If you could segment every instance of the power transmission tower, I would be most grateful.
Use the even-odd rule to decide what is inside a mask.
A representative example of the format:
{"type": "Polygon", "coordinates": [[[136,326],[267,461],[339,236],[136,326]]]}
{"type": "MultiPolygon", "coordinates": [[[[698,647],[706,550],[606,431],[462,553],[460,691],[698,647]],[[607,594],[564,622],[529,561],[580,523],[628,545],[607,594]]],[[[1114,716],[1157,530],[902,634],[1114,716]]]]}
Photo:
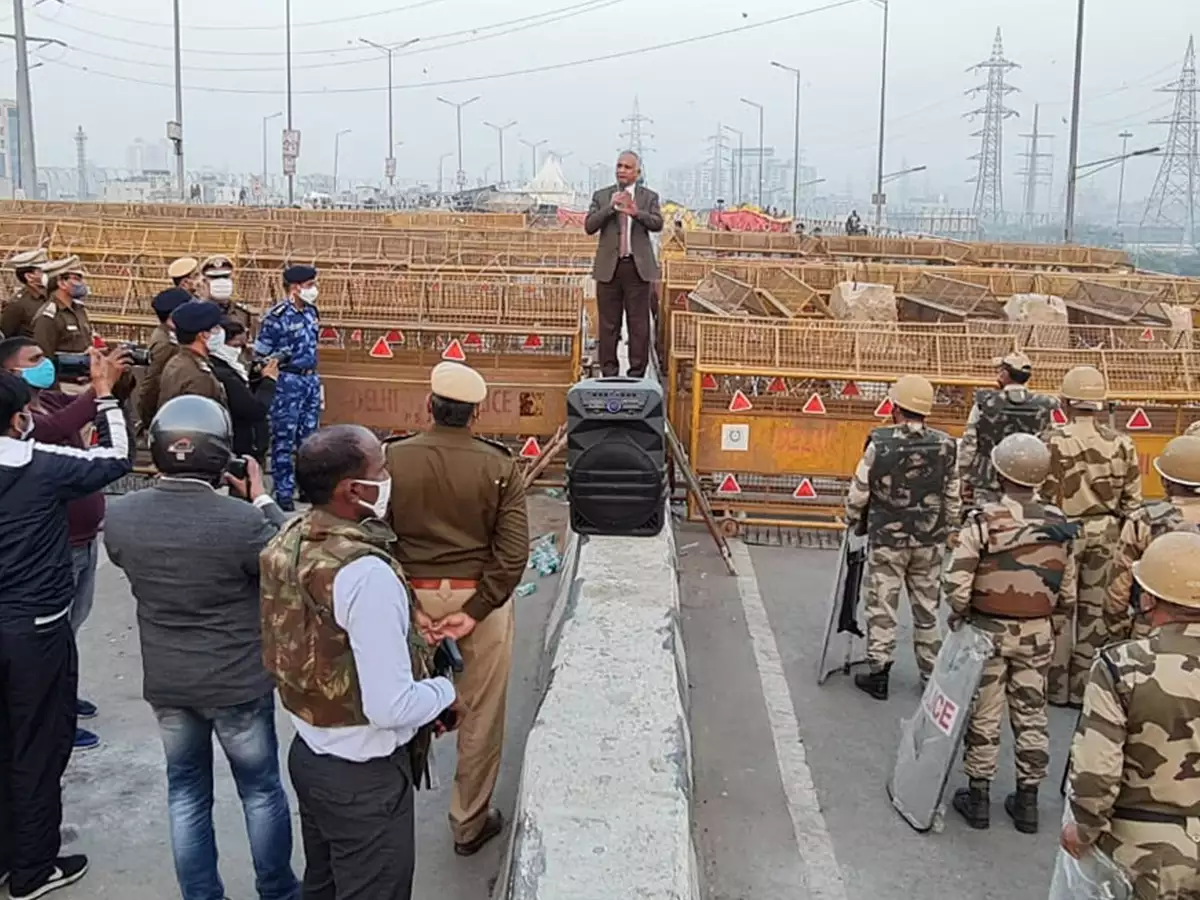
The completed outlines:
{"type": "Polygon", "coordinates": [[[1197,82],[1195,60],[1194,38],[1190,37],[1180,79],[1158,90],[1175,94],[1174,110],[1170,119],[1155,120],[1152,124],[1170,124],[1168,141],[1163,147],[1164,158],[1148,201],[1142,223],[1183,228],[1183,242],[1191,247],[1197,244],[1196,215],[1197,190],[1200,186],[1200,167],[1198,163],[1198,139],[1200,127],[1197,117],[1197,82]]]}
{"type": "Polygon", "coordinates": [[[982,138],[979,153],[969,158],[979,162],[977,175],[972,180],[976,185],[973,213],[981,220],[997,221],[1003,217],[1002,156],[1003,120],[1019,114],[1005,105],[1005,97],[1019,89],[1006,82],[1006,73],[1020,66],[1004,58],[1001,30],[997,28],[991,58],[972,67],[968,71],[987,73],[987,82],[965,92],[969,96],[987,93],[984,105],[965,114],[967,118],[983,117],[983,127],[970,136],[982,138]]]}
{"type": "Polygon", "coordinates": [[[1036,211],[1037,199],[1037,189],[1040,184],[1049,184],[1050,172],[1043,170],[1042,161],[1053,158],[1052,152],[1044,152],[1040,150],[1041,142],[1054,137],[1054,135],[1039,131],[1040,111],[1040,104],[1035,104],[1032,133],[1022,134],[1029,142],[1027,151],[1021,155],[1026,161],[1025,167],[1019,174],[1025,178],[1024,199],[1024,215],[1027,223],[1032,223],[1036,211]]]}
{"type": "Polygon", "coordinates": [[[712,206],[716,207],[720,196],[726,149],[725,140],[725,131],[718,122],[715,132],[707,139],[711,145],[710,152],[710,169],[712,196],[712,206]]]}
{"type": "Polygon", "coordinates": [[[638,97],[635,95],[631,114],[620,121],[627,127],[620,135],[626,149],[629,149],[636,153],[641,161],[644,177],[645,161],[645,153],[653,149],[645,144],[645,139],[654,137],[654,135],[643,130],[644,125],[653,124],[653,120],[641,114],[638,97]]]}
{"type": "Polygon", "coordinates": [[[87,136],[82,127],[79,126],[74,138],[77,149],[77,176],[78,180],[77,191],[77,199],[83,201],[88,199],[87,165],[86,148],[87,136]]]}

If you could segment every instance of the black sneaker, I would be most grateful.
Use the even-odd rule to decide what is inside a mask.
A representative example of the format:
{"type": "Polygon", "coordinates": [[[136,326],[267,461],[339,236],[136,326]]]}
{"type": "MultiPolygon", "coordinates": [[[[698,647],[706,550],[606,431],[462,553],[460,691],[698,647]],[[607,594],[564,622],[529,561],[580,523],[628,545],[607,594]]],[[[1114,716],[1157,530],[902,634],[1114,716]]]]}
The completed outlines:
{"type": "Polygon", "coordinates": [[[96,705],[89,701],[82,699],[77,699],[76,703],[77,715],[77,719],[90,719],[96,717],[98,711],[96,705]]]}
{"type": "Polygon", "coordinates": [[[70,885],[82,879],[88,869],[88,858],[83,855],[70,855],[57,858],[55,866],[46,878],[39,883],[26,886],[10,885],[10,900],[34,900],[52,892],[70,885]]]}

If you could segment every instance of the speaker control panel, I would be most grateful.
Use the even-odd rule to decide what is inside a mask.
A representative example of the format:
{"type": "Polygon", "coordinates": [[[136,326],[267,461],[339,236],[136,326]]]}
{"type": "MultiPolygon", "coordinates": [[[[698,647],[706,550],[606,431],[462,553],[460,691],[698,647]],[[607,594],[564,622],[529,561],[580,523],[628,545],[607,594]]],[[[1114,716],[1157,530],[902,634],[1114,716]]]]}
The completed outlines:
{"type": "Polygon", "coordinates": [[[600,415],[617,416],[621,415],[638,416],[643,414],[650,396],[644,391],[611,389],[579,390],[576,401],[588,415],[600,415]]]}

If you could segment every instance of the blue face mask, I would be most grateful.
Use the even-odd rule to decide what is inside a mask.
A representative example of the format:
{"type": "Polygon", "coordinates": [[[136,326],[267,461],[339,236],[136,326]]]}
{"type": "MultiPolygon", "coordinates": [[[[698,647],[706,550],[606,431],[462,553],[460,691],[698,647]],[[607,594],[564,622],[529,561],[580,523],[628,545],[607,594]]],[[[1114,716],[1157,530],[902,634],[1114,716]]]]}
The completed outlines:
{"type": "Polygon", "coordinates": [[[47,389],[54,386],[56,379],[56,374],[54,364],[50,358],[43,358],[39,363],[31,367],[19,370],[24,381],[32,387],[38,389],[47,389]]]}
{"type": "Polygon", "coordinates": [[[89,289],[87,284],[82,282],[72,282],[69,286],[69,293],[72,298],[77,300],[81,300],[87,297],[89,293],[89,289]]]}

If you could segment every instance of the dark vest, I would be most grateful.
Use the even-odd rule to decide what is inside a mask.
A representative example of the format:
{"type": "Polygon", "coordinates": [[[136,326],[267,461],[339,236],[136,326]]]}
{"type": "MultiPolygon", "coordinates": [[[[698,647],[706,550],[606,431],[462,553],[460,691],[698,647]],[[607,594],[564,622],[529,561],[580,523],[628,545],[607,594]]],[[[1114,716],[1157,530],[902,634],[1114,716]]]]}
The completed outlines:
{"type": "Polygon", "coordinates": [[[869,477],[870,501],[868,516],[868,534],[873,545],[899,547],[931,546],[945,542],[949,527],[943,498],[948,478],[953,477],[956,457],[956,444],[947,434],[930,428],[912,429],[907,424],[875,429],[869,438],[875,454],[869,477]]]}
{"type": "Polygon", "coordinates": [[[998,479],[991,461],[991,452],[1003,439],[1013,434],[1041,434],[1050,424],[1055,401],[1048,397],[1023,390],[1019,393],[1001,390],[981,390],[976,393],[975,404],[980,414],[976,425],[977,453],[966,476],[976,490],[999,491],[998,479]]]}

